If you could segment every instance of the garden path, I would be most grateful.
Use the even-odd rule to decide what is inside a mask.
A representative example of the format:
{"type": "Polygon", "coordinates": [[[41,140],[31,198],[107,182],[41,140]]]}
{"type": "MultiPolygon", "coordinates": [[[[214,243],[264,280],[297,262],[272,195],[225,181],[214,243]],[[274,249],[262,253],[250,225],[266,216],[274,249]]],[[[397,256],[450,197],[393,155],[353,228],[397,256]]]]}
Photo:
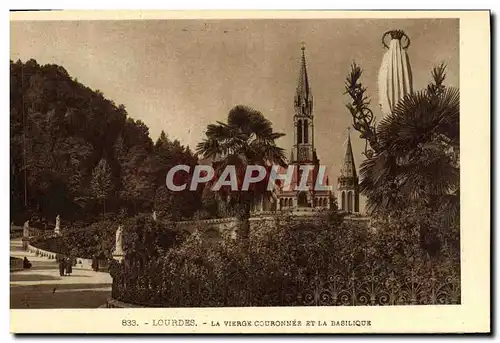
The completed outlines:
{"type": "Polygon", "coordinates": [[[53,260],[36,256],[23,250],[21,239],[10,240],[10,256],[22,258],[27,257],[32,264],[30,269],[10,273],[10,309],[43,308],[96,308],[106,303],[106,298],[110,296],[112,279],[108,273],[85,270],[74,268],[71,276],[60,276],[57,263],[53,260]]]}

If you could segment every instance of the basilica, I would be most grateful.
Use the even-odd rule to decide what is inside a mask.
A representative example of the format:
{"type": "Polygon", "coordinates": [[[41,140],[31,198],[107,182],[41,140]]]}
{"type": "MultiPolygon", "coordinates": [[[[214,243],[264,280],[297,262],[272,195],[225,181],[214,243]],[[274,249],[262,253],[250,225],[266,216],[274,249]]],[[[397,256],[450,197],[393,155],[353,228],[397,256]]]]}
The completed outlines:
{"type": "Polygon", "coordinates": [[[290,187],[278,189],[272,198],[261,202],[258,211],[272,210],[298,212],[304,212],[322,209],[329,209],[334,203],[333,201],[336,197],[338,209],[349,213],[360,213],[358,180],[350,137],[348,133],[345,154],[342,162],[338,179],[336,192],[332,190],[316,189],[315,185],[320,184],[329,187],[329,180],[327,174],[321,175],[320,161],[315,146],[314,115],[314,102],[307,67],[305,52],[305,47],[302,47],[298,82],[294,99],[293,130],[293,144],[289,160],[289,167],[293,169],[292,179],[290,187]],[[302,179],[302,170],[310,170],[307,177],[305,190],[295,190],[302,179]]]}

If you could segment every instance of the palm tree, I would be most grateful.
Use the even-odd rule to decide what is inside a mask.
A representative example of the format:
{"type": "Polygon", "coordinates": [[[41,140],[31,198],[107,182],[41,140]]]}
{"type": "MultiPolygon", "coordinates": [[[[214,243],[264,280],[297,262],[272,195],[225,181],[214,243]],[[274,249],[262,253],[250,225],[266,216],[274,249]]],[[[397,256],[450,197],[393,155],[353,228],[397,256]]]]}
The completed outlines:
{"type": "Polygon", "coordinates": [[[366,160],[360,165],[360,191],[367,196],[367,206],[372,215],[381,215],[381,218],[403,218],[402,224],[410,228],[418,228],[421,248],[431,256],[436,256],[439,252],[444,236],[456,241],[459,236],[460,186],[459,106],[459,89],[448,88],[443,85],[445,78],[445,66],[441,64],[432,70],[433,82],[424,90],[408,94],[398,102],[391,114],[384,118],[378,126],[374,125],[373,113],[368,107],[369,101],[364,94],[366,90],[359,81],[362,72],[358,66],[353,65],[350,75],[346,78],[346,93],[351,96],[352,102],[346,106],[351,113],[354,127],[368,143],[365,149],[366,160]]]}
{"type": "Polygon", "coordinates": [[[238,191],[230,191],[226,188],[221,188],[220,193],[224,197],[230,199],[231,203],[236,204],[238,216],[240,220],[240,236],[243,238],[247,237],[249,228],[248,221],[252,204],[267,192],[267,185],[265,181],[252,185],[248,191],[241,191],[242,178],[248,165],[259,165],[269,168],[274,164],[286,166],[284,150],[276,145],[276,140],[285,135],[284,133],[274,132],[270,121],[264,117],[262,113],[252,108],[242,105],[237,105],[229,111],[227,123],[218,122],[207,126],[206,138],[197,145],[197,153],[212,160],[217,178],[227,166],[234,166],[237,172],[238,180],[238,191]]]}
{"type": "Polygon", "coordinates": [[[441,65],[433,70],[434,83],[425,90],[409,94],[398,103],[390,115],[383,119],[377,128],[377,150],[371,158],[367,158],[362,164],[360,170],[361,181],[360,190],[368,196],[368,208],[373,212],[386,212],[404,208],[411,204],[436,209],[446,203],[451,205],[450,210],[458,206],[459,186],[459,90],[454,88],[445,88],[442,83],[445,77],[445,67],[441,65]]]}

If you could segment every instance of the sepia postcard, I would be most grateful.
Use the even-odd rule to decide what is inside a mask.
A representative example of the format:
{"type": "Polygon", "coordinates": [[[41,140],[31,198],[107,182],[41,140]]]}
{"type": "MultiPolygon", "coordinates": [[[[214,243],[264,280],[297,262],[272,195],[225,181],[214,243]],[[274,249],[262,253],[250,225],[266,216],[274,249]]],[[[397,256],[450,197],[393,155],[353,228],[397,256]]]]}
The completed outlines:
{"type": "Polygon", "coordinates": [[[10,13],[10,309],[12,333],[332,333],[490,333],[490,12],[484,11],[29,11],[10,13]]]}

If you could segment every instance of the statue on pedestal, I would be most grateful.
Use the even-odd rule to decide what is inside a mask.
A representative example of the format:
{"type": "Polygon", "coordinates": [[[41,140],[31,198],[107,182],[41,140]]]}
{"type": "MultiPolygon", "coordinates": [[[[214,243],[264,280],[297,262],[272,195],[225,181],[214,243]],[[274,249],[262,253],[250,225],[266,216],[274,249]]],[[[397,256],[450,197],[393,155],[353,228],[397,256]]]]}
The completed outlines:
{"type": "Polygon", "coordinates": [[[60,234],[60,229],[61,231],[60,224],[60,217],[61,216],[57,215],[56,220],[56,225],[54,229],[54,233],[56,234],[60,234]]]}
{"type": "Polygon", "coordinates": [[[29,220],[28,220],[24,223],[23,228],[22,246],[24,251],[26,251],[28,250],[29,242],[29,237],[30,233],[29,226],[29,220]]]}
{"type": "Polygon", "coordinates": [[[24,223],[23,228],[23,238],[25,238],[29,237],[29,220],[28,220],[24,223]]]}
{"type": "Polygon", "coordinates": [[[153,211],[152,217],[155,222],[157,219],[156,211],[153,211]]]}
{"type": "Polygon", "coordinates": [[[116,232],[115,241],[115,248],[113,254],[114,255],[120,256],[123,255],[123,251],[122,238],[123,231],[121,226],[119,226],[116,232]]]}

